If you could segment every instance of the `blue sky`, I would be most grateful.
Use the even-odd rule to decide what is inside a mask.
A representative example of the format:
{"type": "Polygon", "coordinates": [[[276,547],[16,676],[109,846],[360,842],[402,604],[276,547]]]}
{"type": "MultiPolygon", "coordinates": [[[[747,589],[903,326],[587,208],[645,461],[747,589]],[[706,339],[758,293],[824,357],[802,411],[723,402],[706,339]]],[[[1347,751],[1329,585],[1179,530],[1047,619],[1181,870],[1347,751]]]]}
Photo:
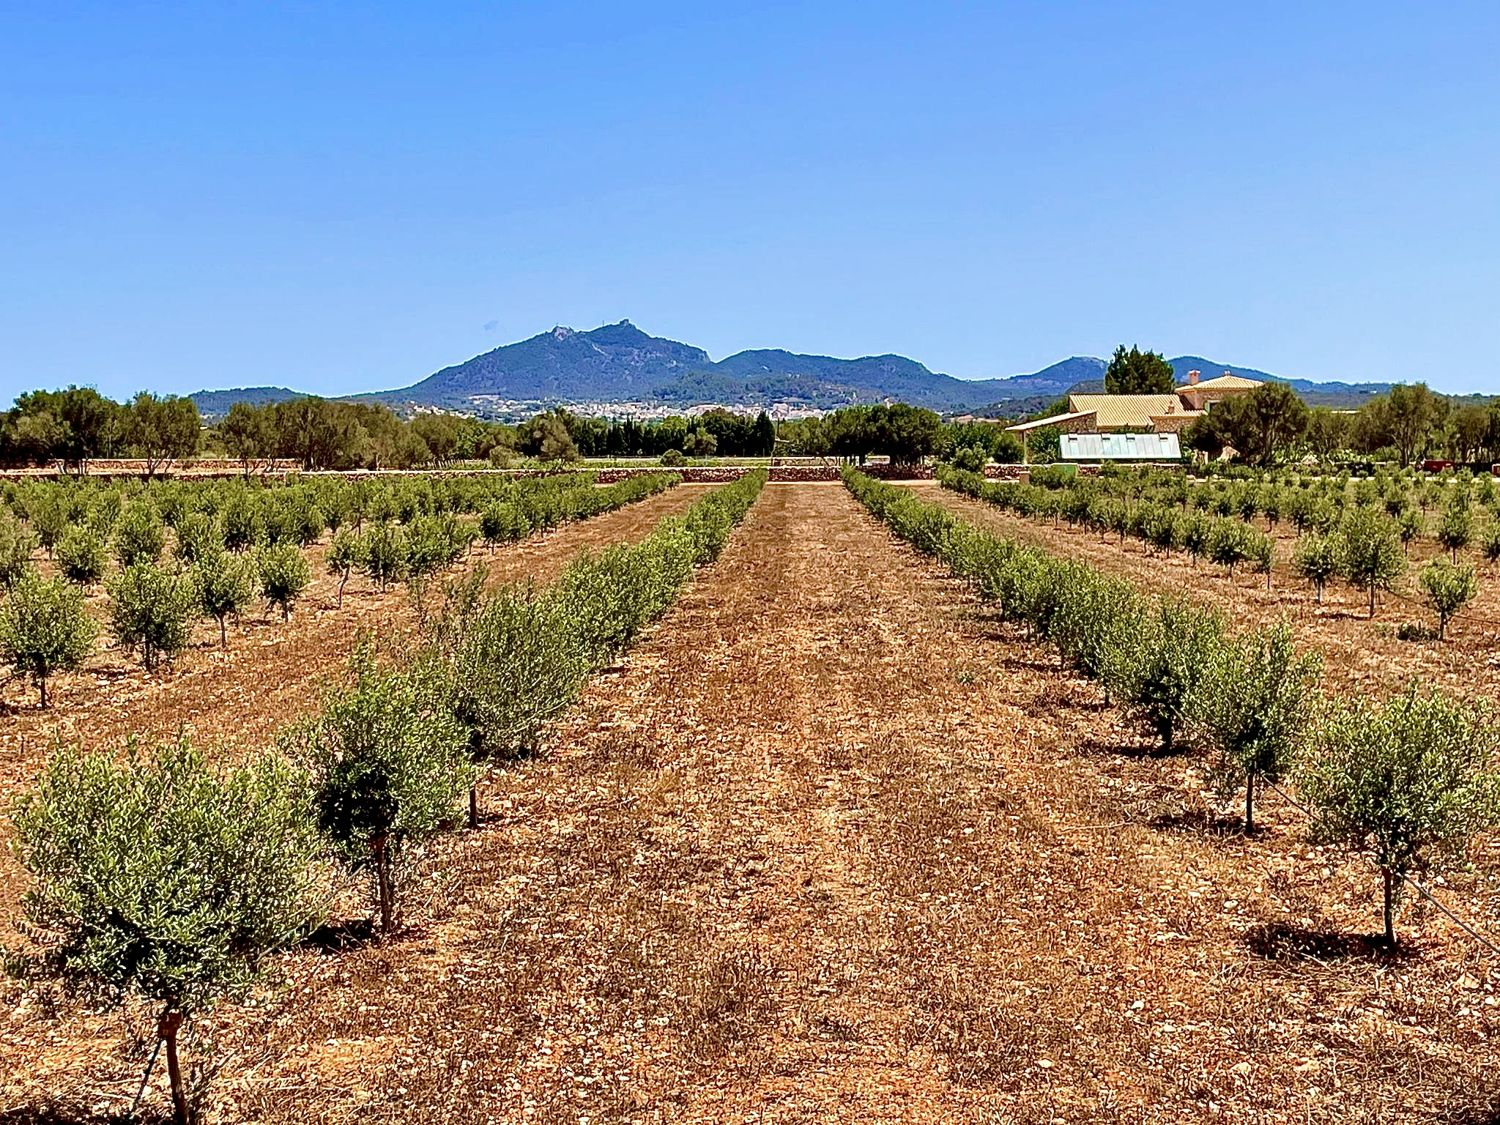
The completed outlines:
{"type": "Polygon", "coordinates": [[[896,351],[958,376],[1006,376],[1125,342],[1317,379],[1425,379],[1444,390],[1500,390],[1500,122],[1500,5],[1103,3],[538,4],[0,3],[0,400],[30,386],[91,383],[112,394],[276,383],[328,394],[405,385],[444,365],[561,323],[583,328],[622,318],[722,355],[764,345],[845,356],[896,351]]]}

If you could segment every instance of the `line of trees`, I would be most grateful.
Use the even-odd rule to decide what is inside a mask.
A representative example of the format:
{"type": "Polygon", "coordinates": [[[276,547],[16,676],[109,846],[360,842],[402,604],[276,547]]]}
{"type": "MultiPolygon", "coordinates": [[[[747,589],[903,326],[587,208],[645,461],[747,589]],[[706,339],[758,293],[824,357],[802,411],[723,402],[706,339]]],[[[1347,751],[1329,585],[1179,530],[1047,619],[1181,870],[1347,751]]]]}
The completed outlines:
{"type": "Polygon", "coordinates": [[[673,603],[694,569],[716,557],[766,482],[763,469],[706,495],[682,516],[665,518],[642,542],[582,556],[547,590],[508,587],[487,598],[473,579],[456,586],[420,654],[398,667],[380,667],[367,643],[357,648],[348,679],[331,686],[319,713],[285,731],[275,751],[235,767],[217,767],[185,741],[125,757],[62,748],[50,758],[36,786],[15,807],[15,851],[33,880],[23,898],[28,946],[11,958],[22,975],[54,981],[104,1006],[135,996],[156,1007],[158,1040],[164,1045],[175,1120],[186,1125],[193,1112],[178,1055],[183,1026],[221,999],[246,994],[268,956],[301,940],[327,916],[336,868],[368,880],[376,931],[383,937],[400,930],[403,901],[431,838],[459,823],[464,793],[471,793],[480,768],[533,747],[542,724],[573,700],[588,675],[612,660],[673,603]]]}
{"type": "Polygon", "coordinates": [[[846,468],[845,484],[866,507],[919,550],[938,557],[999,607],[1001,616],[1054,645],[1067,663],[1104,685],[1106,695],[1149,729],[1168,753],[1187,743],[1207,750],[1206,768],[1228,791],[1243,789],[1246,831],[1254,829],[1255,793],[1267,784],[1294,779],[1311,810],[1311,835],[1316,842],[1341,845],[1370,856],[1382,873],[1383,941],[1396,946],[1396,909],[1409,876],[1459,860],[1475,833],[1500,823],[1500,726],[1487,709],[1416,686],[1383,704],[1317,697],[1319,661],[1295,650],[1287,623],[1236,636],[1221,614],[1178,597],[1148,598],[1128,583],[1080,562],[1064,560],[979,529],[941,506],[922,501],[911,492],[846,468]]]}
{"type": "Polygon", "coordinates": [[[16,487],[12,498],[29,517],[25,523],[0,510],[0,662],[34,681],[45,709],[51,676],[78,669],[92,652],[99,629],[82,601],[85,589],[106,581],[108,632],[123,648],[138,651],[147,670],[174,659],[189,643],[194,622],[207,617],[218,623],[221,647],[227,647],[227,619],[242,616],[257,595],[287,620],[312,578],[302,549],[333,529],[326,566],[339,580],[339,602],[352,572],[361,570],[379,589],[403,579],[419,584],[463,557],[478,537],[492,546],[568,520],[582,519],[638,500],[678,483],[681,477],[665,472],[638,475],[598,488],[591,472],[516,479],[487,477],[421,482],[348,482],[331,479],[268,487],[247,481],[165,482],[152,487],[114,482],[32,482],[16,487]],[[47,579],[34,567],[32,555],[44,544],[51,552],[60,574],[47,579]],[[460,519],[457,511],[478,509],[478,521],[460,519]],[[118,569],[109,575],[111,553],[118,569]]]}

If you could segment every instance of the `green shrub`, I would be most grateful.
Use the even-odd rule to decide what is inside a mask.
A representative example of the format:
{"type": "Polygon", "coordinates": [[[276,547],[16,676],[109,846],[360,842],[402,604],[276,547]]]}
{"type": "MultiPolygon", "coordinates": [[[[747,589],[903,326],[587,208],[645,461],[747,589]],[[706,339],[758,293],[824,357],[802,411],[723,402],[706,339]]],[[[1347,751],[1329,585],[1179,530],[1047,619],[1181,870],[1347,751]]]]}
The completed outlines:
{"type": "Polygon", "coordinates": [[[1422,535],[1423,527],[1423,517],[1415,510],[1408,508],[1401,512],[1397,519],[1397,533],[1401,543],[1404,554],[1408,552],[1411,543],[1422,535]]]}
{"type": "Polygon", "coordinates": [[[160,514],[153,503],[140,499],[128,506],[123,512],[114,530],[114,548],[116,558],[122,568],[127,568],[139,563],[155,564],[160,557],[164,543],[164,525],[160,514]]]}
{"type": "Polygon", "coordinates": [[[97,626],[85,611],[81,592],[59,579],[46,579],[28,567],[12,584],[8,594],[0,603],[0,659],[15,669],[16,675],[30,675],[38,685],[41,707],[47,707],[47,679],[56,672],[77,669],[90,652],[97,634],[97,626]]]}
{"type": "Polygon", "coordinates": [[[284,620],[289,620],[296,600],[311,582],[310,566],[301,552],[292,542],[268,544],[257,552],[256,563],[261,594],[270,605],[280,609],[284,620]]]}
{"type": "Polygon", "coordinates": [[[60,495],[49,488],[27,507],[27,517],[33,531],[50,556],[57,542],[70,525],[70,517],[60,495]]]}
{"type": "Polygon", "coordinates": [[[400,922],[401,892],[421,854],[422,844],[449,823],[472,778],[463,728],[440,703],[440,693],[419,675],[377,671],[368,650],[361,649],[354,658],[353,684],[331,691],[320,714],[289,731],[283,744],[306,767],[312,779],[312,803],[319,826],[343,862],[352,870],[372,872],[375,904],[382,934],[394,933],[400,922]]]}
{"type": "Polygon", "coordinates": [[[1216,753],[1210,772],[1220,783],[1221,794],[1243,786],[1246,832],[1254,831],[1254,796],[1257,782],[1277,782],[1290,770],[1311,731],[1315,688],[1321,667],[1317,655],[1296,653],[1289,624],[1283,621],[1267,629],[1220,645],[1214,662],[1204,677],[1203,689],[1191,694],[1188,705],[1189,722],[1207,748],[1216,753]]]}
{"type": "Polygon", "coordinates": [[[185,742],[163,748],[150,758],[60,749],[50,758],[34,789],[16,803],[14,849],[33,882],[22,900],[31,947],[22,957],[26,975],[56,979],[98,1004],[116,1004],[133,995],[159,1010],[157,1033],[164,1042],[176,1120],[185,1125],[191,1113],[179,1063],[177,1036],[183,1024],[224,996],[245,993],[268,953],[290,944],[317,923],[326,901],[326,879],[318,857],[320,842],[306,808],[304,780],[281,760],[267,757],[237,768],[214,770],[185,742]]]}
{"type": "Polygon", "coordinates": [[[389,583],[404,576],[407,568],[408,554],[405,533],[390,523],[377,523],[370,527],[362,537],[361,564],[366,574],[384,591],[389,583]]]}
{"type": "Polygon", "coordinates": [[[1445,507],[1439,526],[1436,537],[1440,545],[1450,551],[1453,563],[1457,563],[1458,551],[1467,546],[1472,538],[1472,518],[1470,509],[1466,498],[1454,497],[1445,507]]]}
{"type": "Polygon", "coordinates": [[[1477,582],[1474,567],[1466,565],[1457,565],[1441,560],[1434,560],[1419,574],[1419,584],[1429,605],[1438,617],[1438,640],[1445,639],[1447,623],[1477,595],[1477,582]]]}
{"type": "Polygon", "coordinates": [[[31,557],[38,545],[36,538],[16,520],[0,509],[0,587],[11,587],[30,567],[31,557]]]}
{"type": "Polygon", "coordinates": [[[227,648],[227,617],[242,614],[254,596],[255,575],[254,565],[248,560],[219,548],[201,557],[193,568],[193,580],[198,594],[201,611],[216,620],[220,630],[221,648],[227,648]]]}
{"type": "Polygon", "coordinates": [[[1295,573],[1313,583],[1318,603],[1322,602],[1327,582],[1344,571],[1341,553],[1342,541],[1339,537],[1310,533],[1300,538],[1293,552],[1292,566],[1295,573]]]}
{"type": "Polygon", "coordinates": [[[1113,680],[1108,684],[1114,696],[1155,733],[1167,754],[1173,752],[1187,716],[1189,702],[1207,669],[1213,666],[1224,640],[1224,624],[1216,613],[1177,599],[1164,599],[1137,619],[1135,632],[1123,641],[1106,668],[1113,680]]]}
{"type": "Polygon", "coordinates": [[[1346,516],[1340,527],[1342,571],[1351,584],[1367,589],[1370,617],[1374,616],[1376,589],[1389,589],[1405,569],[1405,559],[1397,531],[1391,521],[1371,510],[1355,510],[1346,516]]]}
{"type": "Polygon", "coordinates": [[[123,571],[109,585],[111,630],[117,641],[129,648],[140,648],[145,669],[154,670],[162,657],[172,658],[186,646],[190,637],[190,625],[198,610],[199,598],[190,576],[177,572],[170,572],[146,563],[138,563],[123,571]]]}
{"type": "Polygon", "coordinates": [[[686,465],[688,460],[681,450],[673,448],[666,451],[659,457],[659,464],[664,467],[677,468],[686,465]]]}
{"type": "Polygon", "coordinates": [[[246,551],[256,545],[262,537],[262,526],[258,505],[249,491],[241,489],[234,491],[219,514],[224,544],[228,549],[238,552],[246,551]]]}
{"type": "Polygon", "coordinates": [[[196,563],[204,560],[221,551],[224,546],[223,537],[213,517],[206,512],[195,512],[184,515],[176,526],[176,556],[187,562],[196,563]]]}
{"type": "Polygon", "coordinates": [[[1332,707],[1318,733],[1316,754],[1300,781],[1300,792],[1313,809],[1312,836],[1317,843],[1338,843],[1369,854],[1382,872],[1384,936],[1388,944],[1395,945],[1394,914],[1406,875],[1460,860],[1468,841],[1477,832],[1495,824],[1500,788],[1494,770],[1500,734],[1488,713],[1435,693],[1422,695],[1415,686],[1377,708],[1359,699],[1332,707]]]}
{"type": "Polygon", "coordinates": [[[524,514],[518,506],[506,501],[500,501],[490,506],[481,514],[480,525],[481,536],[487,544],[493,547],[500,543],[519,540],[529,534],[530,528],[524,514]]]}
{"type": "MultiPolygon", "coordinates": [[[[443,696],[447,710],[467,733],[467,747],[476,763],[513,758],[533,751],[542,726],[572,702],[590,669],[588,655],[577,642],[578,614],[586,608],[553,593],[540,596],[525,588],[503,587],[461,617],[444,619],[430,657],[442,674],[443,696]]],[[[468,819],[477,826],[477,806],[471,786],[468,819]]]]}
{"type": "Polygon", "coordinates": [[[341,609],[345,587],[354,569],[362,565],[364,544],[362,540],[347,528],[341,528],[335,532],[325,560],[327,571],[338,578],[336,605],[341,609]]]}
{"type": "Polygon", "coordinates": [[[81,586],[93,585],[103,578],[108,566],[107,550],[104,541],[91,525],[84,524],[71,527],[55,545],[54,558],[63,576],[81,586]]]}

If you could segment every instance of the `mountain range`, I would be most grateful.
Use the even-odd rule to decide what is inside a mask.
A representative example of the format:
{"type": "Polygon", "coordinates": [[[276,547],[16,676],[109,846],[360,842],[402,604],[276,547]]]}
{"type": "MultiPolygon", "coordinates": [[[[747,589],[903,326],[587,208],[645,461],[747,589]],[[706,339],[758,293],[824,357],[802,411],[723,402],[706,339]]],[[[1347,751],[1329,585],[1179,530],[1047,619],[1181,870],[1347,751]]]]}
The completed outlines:
{"type": "MultiPolygon", "coordinates": [[[[492,416],[516,413],[519,408],[556,404],[641,402],[672,407],[708,404],[754,407],[783,403],[794,407],[831,408],[856,403],[902,401],[946,412],[990,411],[1013,414],[1041,409],[1069,391],[1102,390],[1106,360],[1076,355],[1034,373],[1003,378],[963,379],[932,371],[917,361],[896,354],[844,359],[772,349],[743,350],[716,362],[702,348],[647,334],[626,320],[587,331],[559,327],[444,368],[406,388],[346,397],[381,402],[400,411],[431,407],[492,416]]],[[[1313,404],[1351,406],[1388,389],[1390,384],[1319,382],[1283,379],[1313,404]]],[[[266,402],[298,396],[299,392],[277,386],[201,392],[191,395],[206,418],[220,416],[235,401],[266,402]]],[[[1181,383],[1196,368],[1206,379],[1226,372],[1261,380],[1279,380],[1274,374],[1185,355],[1170,361],[1181,383]]]]}

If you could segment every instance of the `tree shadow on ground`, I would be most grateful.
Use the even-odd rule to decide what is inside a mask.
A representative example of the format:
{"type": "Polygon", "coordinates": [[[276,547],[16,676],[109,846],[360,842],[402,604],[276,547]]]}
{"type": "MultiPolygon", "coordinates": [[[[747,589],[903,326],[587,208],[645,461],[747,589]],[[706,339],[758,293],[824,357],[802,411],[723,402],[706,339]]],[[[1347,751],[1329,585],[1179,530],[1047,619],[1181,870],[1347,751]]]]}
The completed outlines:
{"type": "Polygon", "coordinates": [[[164,1125],[171,1121],[171,1115],[158,1109],[143,1108],[133,1115],[125,1112],[103,1113],[97,1112],[80,1103],[55,1101],[40,1104],[7,1108],[0,1111],[0,1125],[164,1125]]]}
{"type": "Polygon", "coordinates": [[[372,918],[360,918],[326,923],[311,932],[302,942],[305,947],[321,953],[337,955],[378,942],[380,935],[372,918]]]}
{"type": "Polygon", "coordinates": [[[1412,956],[1412,951],[1405,947],[1387,945],[1381,935],[1356,934],[1339,931],[1307,928],[1273,923],[1264,923],[1251,928],[1245,935],[1246,944],[1251,951],[1264,959],[1277,961],[1306,960],[1321,962],[1370,961],[1390,964],[1405,960],[1412,956]]]}
{"type": "Polygon", "coordinates": [[[1160,814],[1148,821],[1149,827],[1163,832],[1182,832],[1220,837],[1246,837],[1241,817],[1216,813],[1209,810],[1199,808],[1160,814]]]}
{"type": "Polygon", "coordinates": [[[1157,742],[1092,740],[1083,744],[1082,749],[1091,754],[1139,760],[1163,760],[1183,757],[1191,754],[1191,747],[1179,742],[1169,750],[1157,742]]]}

